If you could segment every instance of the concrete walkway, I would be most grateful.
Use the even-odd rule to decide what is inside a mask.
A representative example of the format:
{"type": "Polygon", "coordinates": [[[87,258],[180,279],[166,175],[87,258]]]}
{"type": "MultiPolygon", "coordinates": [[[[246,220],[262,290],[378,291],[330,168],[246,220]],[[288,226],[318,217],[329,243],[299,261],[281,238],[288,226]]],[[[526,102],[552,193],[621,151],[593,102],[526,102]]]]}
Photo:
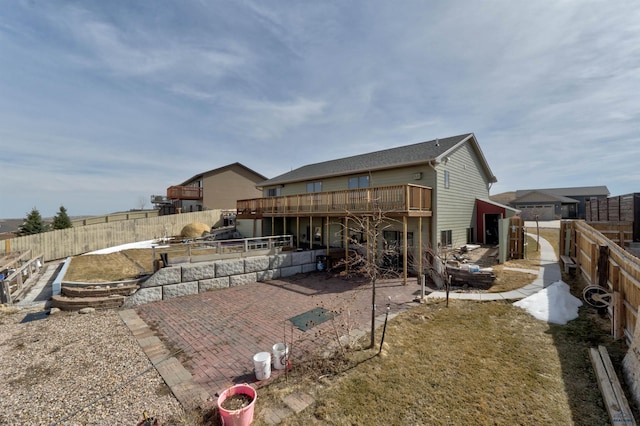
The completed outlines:
{"type": "MultiPolygon", "coordinates": [[[[540,267],[538,272],[537,270],[538,277],[530,284],[519,289],[501,293],[461,293],[449,292],[449,299],[458,299],[482,301],[509,300],[518,300],[529,296],[547,287],[553,283],[562,279],[561,269],[556,255],[552,246],[544,239],[540,237],[540,267]]],[[[436,291],[426,295],[426,299],[446,298],[446,293],[443,291],[436,291]]],[[[523,272],[536,272],[535,271],[512,268],[523,272]]],[[[535,238],[535,234],[526,234],[535,238]]]]}
{"type": "Polygon", "coordinates": [[[31,288],[16,305],[21,308],[32,309],[47,309],[51,307],[52,288],[51,284],[55,279],[60,267],[61,262],[52,262],[44,264],[42,272],[33,278],[34,282],[30,280],[24,285],[31,288]]]}

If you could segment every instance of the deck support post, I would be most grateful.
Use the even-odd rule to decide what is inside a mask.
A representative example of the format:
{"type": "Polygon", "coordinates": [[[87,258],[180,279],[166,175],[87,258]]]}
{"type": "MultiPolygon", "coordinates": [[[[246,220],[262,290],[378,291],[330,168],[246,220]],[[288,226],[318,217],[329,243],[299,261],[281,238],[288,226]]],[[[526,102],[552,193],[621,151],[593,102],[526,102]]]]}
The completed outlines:
{"type": "Polygon", "coordinates": [[[407,285],[408,260],[408,227],[406,214],[403,218],[403,241],[404,239],[403,246],[403,285],[407,285]]]}

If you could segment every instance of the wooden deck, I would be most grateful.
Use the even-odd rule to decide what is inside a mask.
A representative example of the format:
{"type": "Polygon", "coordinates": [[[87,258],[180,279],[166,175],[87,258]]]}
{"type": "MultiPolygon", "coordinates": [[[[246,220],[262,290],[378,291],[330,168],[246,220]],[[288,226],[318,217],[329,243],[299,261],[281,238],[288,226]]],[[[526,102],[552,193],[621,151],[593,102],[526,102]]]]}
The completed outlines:
{"type": "Polygon", "coordinates": [[[330,216],[343,216],[347,214],[363,214],[380,211],[384,211],[388,215],[432,217],[431,188],[417,185],[395,185],[397,186],[363,188],[359,189],[299,194],[243,200],[237,201],[237,218],[243,219],[250,218],[299,216],[303,215],[330,216]]]}
{"type": "Polygon", "coordinates": [[[167,189],[167,199],[193,200],[203,200],[203,187],[185,186],[172,186],[167,189]]]}

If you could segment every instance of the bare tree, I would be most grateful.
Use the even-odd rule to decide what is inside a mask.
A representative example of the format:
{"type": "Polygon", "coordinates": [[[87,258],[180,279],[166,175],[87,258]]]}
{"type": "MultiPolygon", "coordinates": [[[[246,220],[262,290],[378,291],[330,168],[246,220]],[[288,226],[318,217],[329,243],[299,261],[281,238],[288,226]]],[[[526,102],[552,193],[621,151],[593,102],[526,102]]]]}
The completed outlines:
{"type": "Polygon", "coordinates": [[[147,198],[145,196],[141,195],[138,198],[138,205],[140,210],[144,210],[146,206],[147,202],[147,198]]]}
{"type": "MultiPolygon", "coordinates": [[[[431,246],[426,246],[422,248],[423,257],[422,262],[411,261],[411,265],[414,270],[418,272],[421,280],[428,278],[439,288],[445,289],[446,297],[446,306],[449,307],[449,296],[451,284],[451,277],[447,269],[447,259],[450,253],[446,248],[440,248],[440,250],[436,250],[431,246]]],[[[421,294],[421,298],[425,295],[421,294]]]]}
{"type": "Polygon", "coordinates": [[[376,304],[376,283],[380,279],[398,276],[398,272],[391,261],[398,253],[397,244],[385,241],[383,232],[393,226],[398,221],[388,217],[382,210],[376,212],[359,215],[347,213],[346,223],[342,224],[342,231],[348,236],[348,254],[340,266],[344,266],[348,274],[366,277],[371,285],[372,290],[371,307],[371,322],[370,345],[372,349],[375,345],[375,321],[377,309],[376,304]]]}

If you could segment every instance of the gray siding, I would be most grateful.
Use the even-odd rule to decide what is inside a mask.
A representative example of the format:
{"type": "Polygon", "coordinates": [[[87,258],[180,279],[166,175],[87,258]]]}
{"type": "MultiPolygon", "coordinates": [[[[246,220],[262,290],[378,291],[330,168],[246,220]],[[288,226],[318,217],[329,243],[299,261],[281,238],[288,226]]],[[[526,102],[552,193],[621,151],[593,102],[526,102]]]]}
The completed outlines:
{"type": "MultiPolygon", "coordinates": [[[[424,186],[432,186],[434,180],[433,175],[434,171],[431,167],[426,165],[392,169],[372,172],[370,175],[370,187],[376,187],[398,185],[412,184],[424,186]],[[416,179],[417,172],[421,174],[420,178],[416,179]]],[[[358,174],[350,175],[313,180],[313,182],[319,181],[322,182],[322,192],[335,191],[348,189],[348,181],[349,177],[361,176],[366,173],[360,173],[358,174]]],[[[302,193],[306,193],[306,182],[286,184],[281,190],[281,195],[293,195],[302,193]]],[[[267,195],[267,187],[263,193],[267,195]]]]}
{"type": "Polygon", "coordinates": [[[453,246],[460,246],[466,243],[468,228],[475,228],[475,214],[476,198],[489,199],[489,192],[488,188],[489,178],[484,172],[476,154],[470,144],[464,144],[449,156],[449,160],[436,166],[437,172],[437,205],[433,206],[437,213],[437,228],[435,236],[440,243],[440,231],[445,230],[451,230],[453,246]],[[445,189],[444,172],[449,171],[450,179],[450,187],[445,189]]]}

